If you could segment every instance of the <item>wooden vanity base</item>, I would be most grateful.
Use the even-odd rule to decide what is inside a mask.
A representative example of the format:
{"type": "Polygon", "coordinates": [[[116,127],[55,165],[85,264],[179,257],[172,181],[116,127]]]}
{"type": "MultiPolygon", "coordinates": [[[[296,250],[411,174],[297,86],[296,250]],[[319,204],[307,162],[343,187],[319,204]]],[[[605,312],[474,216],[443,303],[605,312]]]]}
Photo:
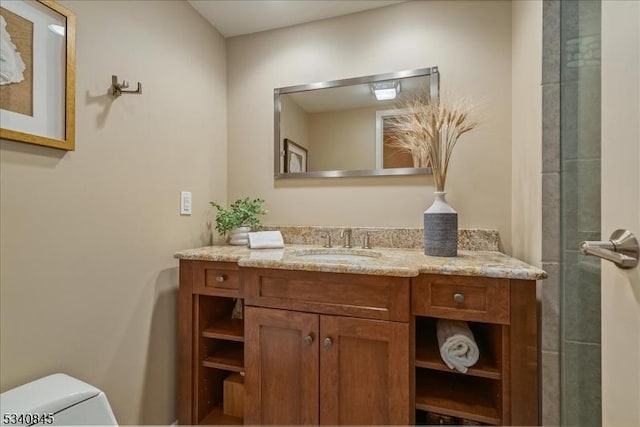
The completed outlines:
{"type": "Polygon", "coordinates": [[[180,260],[178,371],[178,419],[180,424],[368,424],[438,424],[539,425],[536,298],[535,281],[463,276],[423,275],[411,278],[238,267],[235,263],[180,260]],[[449,369],[440,357],[436,334],[437,318],[467,321],[480,350],[480,360],[464,374],[449,369]],[[244,300],[244,320],[230,318],[237,297],[244,300]]]}

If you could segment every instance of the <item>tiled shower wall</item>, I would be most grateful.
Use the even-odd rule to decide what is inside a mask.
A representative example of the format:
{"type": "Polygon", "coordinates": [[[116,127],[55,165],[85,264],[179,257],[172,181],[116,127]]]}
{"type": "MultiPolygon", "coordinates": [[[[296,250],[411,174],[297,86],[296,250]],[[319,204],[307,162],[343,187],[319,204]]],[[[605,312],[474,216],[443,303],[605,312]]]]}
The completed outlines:
{"type": "Polygon", "coordinates": [[[544,426],[560,425],[560,280],[561,275],[560,262],[560,76],[560,51],[561,47],[560,32],[560,11],[561,7],[560,0],[545,0],[543,4],[543,47],[542,70],[542,224],[542,267],[548,274],[548,279],[542,283],[541,311],[542,335],[541,347],[542,351],[542,420],[544,426]]]}
{"type": "Polygon", "coordinates": [[[578,246],[581,240],[600,240],[600,1],[546,0],[543,7],[543,91],[542,250],[543,267],[549,274],[549,279],[542,284],[542,364],[543,424],[548,425],[597,425],[601,424],[600,369],[600,260],[579,255],[578,246]]]}

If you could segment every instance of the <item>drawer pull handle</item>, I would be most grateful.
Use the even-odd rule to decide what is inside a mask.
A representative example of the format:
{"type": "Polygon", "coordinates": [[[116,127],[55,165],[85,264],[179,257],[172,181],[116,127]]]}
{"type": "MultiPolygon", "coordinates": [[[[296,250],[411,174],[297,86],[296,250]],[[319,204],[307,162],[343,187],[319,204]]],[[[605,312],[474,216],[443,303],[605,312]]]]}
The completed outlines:
{"type": "Polygon", "coordinates": [[[328,337],[324,339],[323,344],[325,348],[330,348],[332,346],[332,342],[331,338],[328,337]]]}
{"type": "Polygon", "coordinates": [[[313,342],[313,336],[311,335],[309,335],[304,338],[304,342],[308,345],[311,345],[313,342]]]}
{"type": "Polygon", "coordinates": [[[218,275],[217,277],[216,275],[216,280],[218,283],[222,283],[226,280],[226,276],[224,275],[218,275]]]}
{"type": "Polygon", "coordinates": [[[459,293],[455,293],[457,294],[454,294],[453,298],[456,303],[463,303],[465,299],[464,295],[459,293]]]}

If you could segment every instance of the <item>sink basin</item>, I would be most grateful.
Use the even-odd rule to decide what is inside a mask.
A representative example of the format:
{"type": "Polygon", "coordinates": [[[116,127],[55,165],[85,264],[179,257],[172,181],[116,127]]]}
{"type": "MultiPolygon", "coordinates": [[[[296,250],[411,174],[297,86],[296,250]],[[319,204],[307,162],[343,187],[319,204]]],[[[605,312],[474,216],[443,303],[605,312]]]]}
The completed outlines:
{"type": "Polygon", "coordinates": [[[306,261],[327,262],[344,262],[348,263],[369,261],[381,257],[382,253],[365,250],[341,249],[328,249],[310,249],[297,251],[292,253],[292,256],[306,261]]]}

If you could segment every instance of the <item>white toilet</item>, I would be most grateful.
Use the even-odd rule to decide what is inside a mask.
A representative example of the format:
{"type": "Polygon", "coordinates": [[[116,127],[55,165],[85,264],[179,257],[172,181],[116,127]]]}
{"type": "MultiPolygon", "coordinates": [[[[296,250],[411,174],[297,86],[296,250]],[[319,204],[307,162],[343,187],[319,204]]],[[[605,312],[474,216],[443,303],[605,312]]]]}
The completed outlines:
{"type": "Polygon", "coordinates": [[[29,425],[33,424],[40,425],[118,425],[106,396],[101,390],[79,380],[64,374],[54,374],[6,391],[0,395],[0,422],[2,426],[29,425]]]}

